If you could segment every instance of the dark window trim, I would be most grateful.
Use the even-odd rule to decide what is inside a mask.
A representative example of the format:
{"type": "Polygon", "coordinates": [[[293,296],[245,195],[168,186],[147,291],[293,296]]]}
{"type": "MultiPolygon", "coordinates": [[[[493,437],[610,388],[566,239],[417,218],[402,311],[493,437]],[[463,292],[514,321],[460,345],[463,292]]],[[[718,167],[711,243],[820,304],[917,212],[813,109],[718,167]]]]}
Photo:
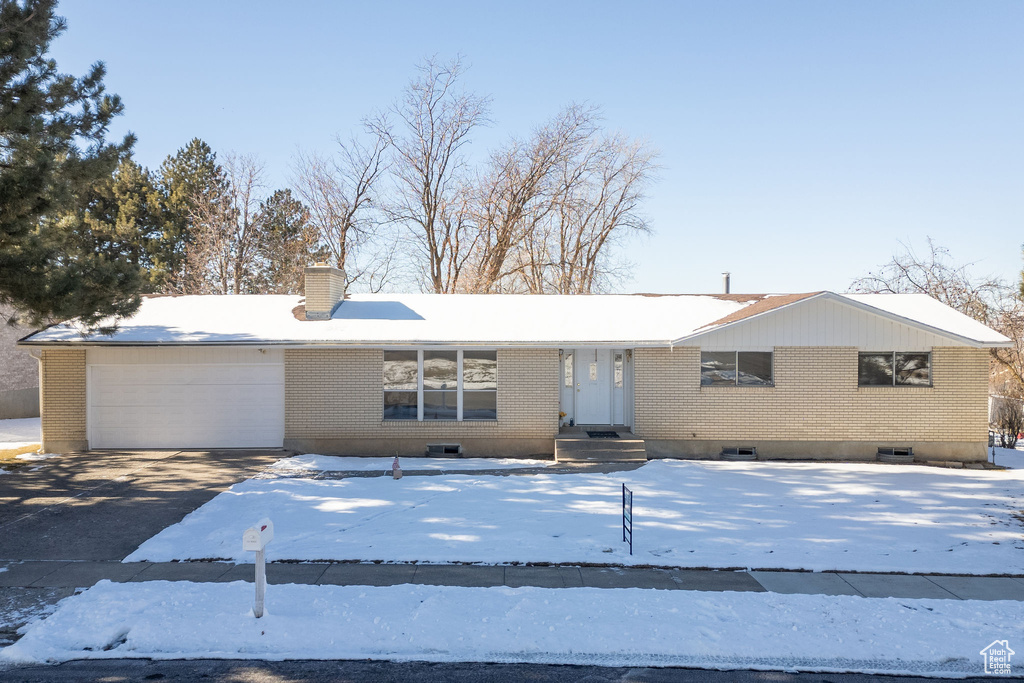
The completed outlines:
{"type": "Polygon", "coordinates": [[[858,350],[857,361],[858,380],[857,384],[858,388],[872,389],[891,388],[898,388],[911,390],[918,389],[933,388],[934,384],[933,361],[933,351],[862,351],[858,350]],[[895,358],[897,354],[907,354],[926,355],[928,359],[928,384],[903,384],[897,383],[896,362],[895,358]],[[890,354],[891,361],[892,384],[861,384],[860,367],[860,360],[862,355],[881,355],[890,354]]]}
{"type": "Polygon", "coordinates": [[[715,351],[701,349],[699,353],[732,353],[734,357],[735,372],[736,376],[731,384],[703,384],[703,372],[700,373],[699,382],[699,386],[701,390],[707,389],[732,388],[757,389],[773,388],[777,385],[775,384],[774,365],[774,349],[770,351],[753,350],[715,351]],[[765,353],[769,354],[771,362],[771,381],[765,384],[743,384],[739,383],[739,361],[738,354],[741,353],[765,353]]]}

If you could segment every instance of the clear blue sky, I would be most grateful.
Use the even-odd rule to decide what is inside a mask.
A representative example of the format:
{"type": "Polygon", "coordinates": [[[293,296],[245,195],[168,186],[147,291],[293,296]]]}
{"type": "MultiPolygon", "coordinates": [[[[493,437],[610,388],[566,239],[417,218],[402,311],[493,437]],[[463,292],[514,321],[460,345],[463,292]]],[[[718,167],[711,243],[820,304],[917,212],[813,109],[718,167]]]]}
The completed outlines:
{"type": "Polygon", "coordinates": [[[475,138],[478,152],[511,134],[524,134],[572,100],[602,106],[608,126],[645,139],[661,151],[663,170],[646,206],[655,235],[628,248],[636,275],[623,291],[717,292],[723,270],[733,271],[733,292],[844,290],[853,278],[888,260],[901,240],[924,248],[926,234],[950,248],[959,261],[977,261],[976,271],[1018,278],[1024,222],[1024,1],[841,1],[573,2],[162,2],[66,0],[58,9],[70,26],[52,50],[62,70],[80,74],[92,61],[106,61],[108,89],[121,95],[127,108],[117,130],[137,133],[136,159],[152,168],[196,135],[220,152],[254,153],[265,161],[273,184],[287,185],[296,149],[330,150],[335,134],[349,135],[363,116],[394,101],[424,55],[463,56],[470,65],[466,87],[493,96],[493,126],[475,138]]]}

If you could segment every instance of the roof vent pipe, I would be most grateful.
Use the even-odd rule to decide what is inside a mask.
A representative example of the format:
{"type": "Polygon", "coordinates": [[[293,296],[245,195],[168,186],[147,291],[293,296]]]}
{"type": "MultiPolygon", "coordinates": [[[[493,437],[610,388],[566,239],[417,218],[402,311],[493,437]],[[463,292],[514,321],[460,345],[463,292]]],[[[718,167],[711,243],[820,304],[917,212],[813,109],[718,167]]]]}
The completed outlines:
{"type": "Polygon", "coordinates": [[[723,280],[723,294],[730,294],[730,272],[722,272],[723,280]]]}

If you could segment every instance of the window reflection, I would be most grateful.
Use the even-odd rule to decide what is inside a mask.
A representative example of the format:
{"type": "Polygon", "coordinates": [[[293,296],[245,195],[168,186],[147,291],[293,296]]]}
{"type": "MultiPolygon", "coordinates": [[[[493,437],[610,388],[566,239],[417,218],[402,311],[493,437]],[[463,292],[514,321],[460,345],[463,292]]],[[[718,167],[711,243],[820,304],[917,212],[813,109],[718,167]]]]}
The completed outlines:
{"type": "Polygon", "coordinates": [[[730,385],[736,383],[736,357],[734,352],[701,352],[701,385],[707,386],[716,385],[730,385]]]}
{"type": "Polygon", "coordinates": [[[930,354],[926,352],[860,352],[858,356],[858,385],[863,386],[931,386],[930,365],[930,354]]]}

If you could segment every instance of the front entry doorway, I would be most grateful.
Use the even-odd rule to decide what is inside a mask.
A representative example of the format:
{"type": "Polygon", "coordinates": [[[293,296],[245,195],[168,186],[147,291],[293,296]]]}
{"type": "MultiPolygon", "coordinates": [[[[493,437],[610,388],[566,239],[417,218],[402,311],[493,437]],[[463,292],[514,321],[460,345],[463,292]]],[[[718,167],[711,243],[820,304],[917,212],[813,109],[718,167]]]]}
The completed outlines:
{"type": "Polygon", "coordinates": [[[626,349],[565,349],[561,351],[562,367],[561,412],[567,413],[562,422],[567,425],[572,421],[578,425],[630,425],[632,420],[632,354],[626,349]]]}
{"type": "Polygon", "coordinates": [[[612,391],[610,350],[604,349],[580,352],[580,361],[576,377],[576,420],[578,424],[594,424],[599,425],[612,424],[611,397],[612,391]]]}

